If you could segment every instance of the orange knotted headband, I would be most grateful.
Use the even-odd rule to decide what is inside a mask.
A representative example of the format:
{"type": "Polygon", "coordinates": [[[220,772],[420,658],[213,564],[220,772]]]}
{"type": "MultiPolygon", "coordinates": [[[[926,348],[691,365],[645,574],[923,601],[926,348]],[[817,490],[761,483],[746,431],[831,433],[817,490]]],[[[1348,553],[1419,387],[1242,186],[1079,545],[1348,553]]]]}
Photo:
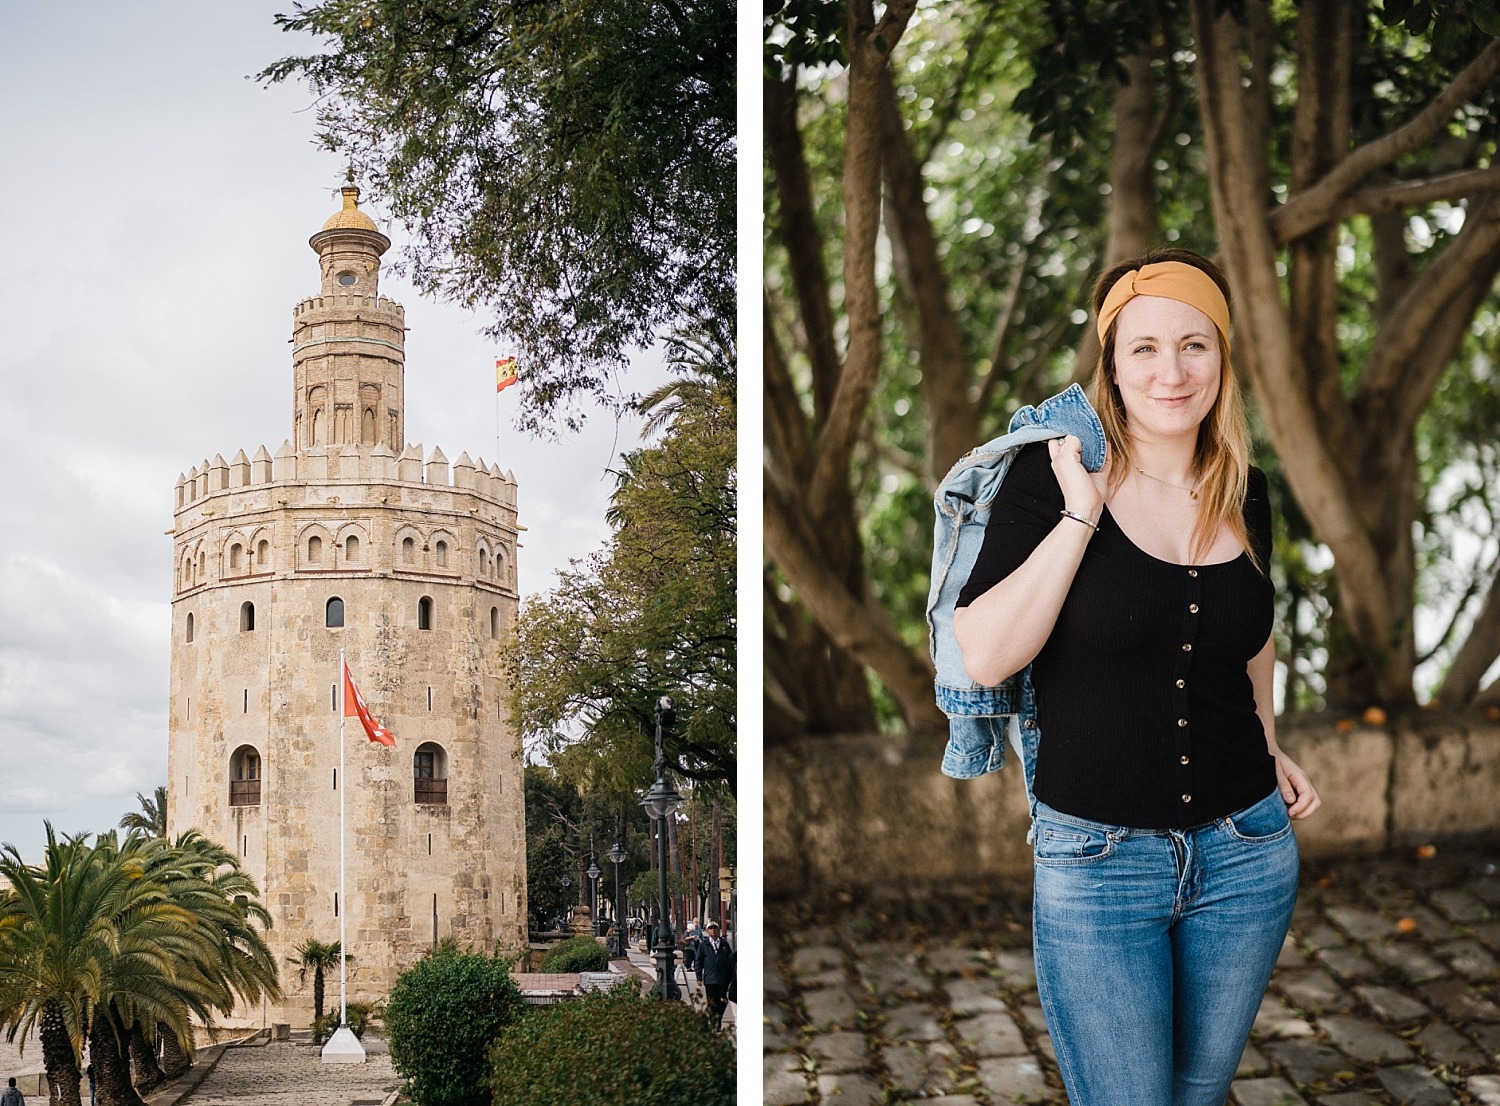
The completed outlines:
{"type": "Polygon", "coordinates": [[[1111,287],[1098,313],[1097,332],[1102,345],[1110,326],[1124,305],[1137,296],[1145,295],[1173,299],[1197,308],[1217,326],[1228,355],[1230,322],[1228,304],[1218,285],[1201,269],[1183,262],[1167,261],[1145,265],[1139,269],[1126,272],[1111,287]]]}

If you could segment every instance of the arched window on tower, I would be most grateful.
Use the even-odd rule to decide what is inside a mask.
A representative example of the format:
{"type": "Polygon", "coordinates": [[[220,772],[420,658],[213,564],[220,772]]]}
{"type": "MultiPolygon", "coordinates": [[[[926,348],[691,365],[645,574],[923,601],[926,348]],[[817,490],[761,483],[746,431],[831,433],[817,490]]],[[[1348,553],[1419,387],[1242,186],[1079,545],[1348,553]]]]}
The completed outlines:
{"type": "Polygon", "coordinates": [[[349,535],[345,541],[345,561],[348,563],[357,563],[359,559],[359,547],[360,545],[358,537],[354,535],[349,535]]]}
{"type": "Polygon", "coordinates": [[[239,627],[242,632],[255,631],[255,611],[253,603],[247,601],[243,603],[240,609],[240,614],[239,627]]]}
{"type": "Polygon", "coordinates": [[[186,615],[185,630],[185,639],[187,643],[193,643],[195,636],[195,623],[194,614],[190,612],[186,615]]]}
{"type": "Polygon", "coordinates": [[[490,613],[490,635],[492,639],[498,639],[499,635],[499,616],[498,607],[492,607],[490,613]]]}
{"type": "Polygon", "coordinates": [[[319,536],[315,535],[308,538],[307,553],[307,559],[310,564],[316,564],[320,562],[321,556],[322,542],[319,536]]]}
{"type": "Polygon", "coordinates": [[[322,444],[322,437],[324,432],[323,419],[323,412],[319,409],[314,409],[311,414],[311,445],[317,446],[322,444]]]}
{"type": "Polygon", "coordinates": [[[270,549],[268,540],[263,539],[258,542],[256,549],[256,563],[257,567],[263,569],[268,566],[270,557],[270,549]]]}
{"type": "Polygon", "coordinates": [[[206,552],[200,552],[198,562],[198,574],[200,582],[206,578],[206,552]]]}
{"type": "Polygon", "coordinates": [[[343,599],[334,596],[327,601],[325,613],[325,626],[335,628],[344,626],[345,613],[343,599]]]}
{"type": "Polygon", "coordinates": [[[403,538],[401,547],[402,551],[402,559],[404,564],[411,564],[415,563],[415,544],[414,539],[410,537],[403,538]]]}
{"type": "Polygon", "coordinates": [[[239,574],[242,570],[243,547],[237,542],[231,545],[229,552],[229,571],[233,574],[239,574]]]}
{"type": "Polygon", "coordinates": [[[230,806],[252,806],[261,804],[261,781],[262,771],[260,754],[253,746],[243,745],[235,750],[230,760],[230,806]]]}
{"type": "Polygon", "coordinates": [[[416,749],[413,758],[414,800],[417,804],[447,805],[447,773],[446,754],[441,746],[432,742],[425,742],[416,749]]]}
{"type": "Polygon", "coordinates": [[[418,630],[432,630],[433,612],[433,601],[430,597],[424,596],[419,599],[418,608],[418,630]]]}
{"type": "Polygon", "coordinates": [[[442,568],[447,567],[448,551],[448,547],[446,542],[440,540],[435,543],[435,562],[437,567],[442,568]]]}
{"type": "Polygon", "coordinates": [[[375,410],[367,406],[362,413],[361,434],[361,440],[363,444],[372,445],[376,443],[376,419],[375,410]]]}

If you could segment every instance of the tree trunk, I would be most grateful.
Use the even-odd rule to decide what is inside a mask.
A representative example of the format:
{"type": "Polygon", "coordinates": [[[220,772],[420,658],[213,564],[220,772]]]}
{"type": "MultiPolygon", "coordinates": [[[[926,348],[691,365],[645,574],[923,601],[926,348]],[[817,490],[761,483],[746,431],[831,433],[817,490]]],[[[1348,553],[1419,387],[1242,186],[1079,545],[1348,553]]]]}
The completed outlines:
{"type": "Polygon", "coordinates": [[[157,1029],[157,1033],[161,1048],[161,1061],[163,1073],[169,1080],[178,1078],[190,1070],[192,1063],[175,1035],[159,1022],[157,1029]]]}
{"type": "Polygon", "coordinates": [[[135,1085],[144,1094],[148,1094],[167,1080],[157,1060],[156,1052],[140,1024],[136,1023],[131,1027],[129,1035],[129,1050],[135,1085]]]}
{"type": "Polygon", "coordinates": [[[97,1106],[145,1106],[130,1078],[130,1067],[126,1046],[128,1036],[104,1008],[96,1008],[89,1035],[89,1052],[94,1074],[97,1106]]]}
{"type": "Polygon", "coordinates": [[[720,877],[719,872],[723,864],[722,833],[722,810],[720,800],[715,796],[712,807],[712,857],[709,881],[709,912],[714,919],[719,921],[722,929],[724,921],[722,906],[720,877]]]}
{"type": "Polygon", "coordinates": [[[52,1097],[50,1101],[58,1106],[81,1106],[80,1091],[80,1072],[76,1053],[59,1008],[55,1002],[49,1001],[43,1007],[39,1029],[44,1063],[52,1097]]]}
{"type": "Polygon", "coordinates": [[[325,995],[325,980],[323,966],[319,964],[314,967],[313,995],[315,1012],[313,1028],[313,1039],[315,1044],[321,1044],[323,1039],[322,1034],[322,1024],[324,1015],[325,995]]]}

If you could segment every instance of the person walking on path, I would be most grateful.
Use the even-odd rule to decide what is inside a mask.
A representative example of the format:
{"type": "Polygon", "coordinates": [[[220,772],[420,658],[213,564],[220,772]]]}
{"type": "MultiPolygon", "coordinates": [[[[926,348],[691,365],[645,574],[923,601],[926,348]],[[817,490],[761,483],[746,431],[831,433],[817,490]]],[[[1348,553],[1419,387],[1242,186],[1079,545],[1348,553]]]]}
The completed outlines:
{"type": "Polygon", "coordinates": [[[6,1089],[0,1095],[0,1106],[25,1106],[24,1096],[17,1087],[17,1081],[15,1077],[10,1077],[6,1089]]]}
{"type": "Polygon", "coordinates": [[[727,1004],[727,995],[730,984],[734,977],[735,953],[726,940],[721,939],[718,922],[712,920],[708,923],[706,936],[700,940],[697,963],[701,965],[703,985],[707,998],[708,1009],[716,1028],[720,1027],[727,1004]]]}
{"type": "Polygon", "coordinates": [[[1033,935],[1039,994],[1070,1100],[1090,1106],[1222,1106],[1288,928],[1297,891],[1298,852],[1290,821],[1310,816],[1321,802],[1307,775],[1278,746],[1275,731],[1271,504],[1265,475],[1248,464],[1249,434],[1230,354],[1229,289],[1223,274],[1205,257],[1174,247],[1120,263],[1101,276],[1092,297],[1102,351],[1088,394],[1104,430],[1107,453],[1102,472],[1088,473],[1076,435],[1023,446],[995,497],[980,552],[958,602],[952,627],[970,677],[989,687],[1030,666],[1038,735],[1033,783],[1033,935]]]}

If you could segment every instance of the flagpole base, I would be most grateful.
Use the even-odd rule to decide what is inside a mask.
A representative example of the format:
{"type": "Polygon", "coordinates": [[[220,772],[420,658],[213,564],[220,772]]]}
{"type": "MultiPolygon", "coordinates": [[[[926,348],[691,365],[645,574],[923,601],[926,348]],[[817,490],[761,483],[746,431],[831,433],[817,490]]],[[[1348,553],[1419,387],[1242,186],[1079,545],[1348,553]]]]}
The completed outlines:
{"type": "Polygon", "coordinates": [[[321,1062],[327,1064],[360,1064],[366,1062],[366,1054],[359,1040],[347,1025],[343,1025],[332,1035],[321,1051],[321,1062]]]}

